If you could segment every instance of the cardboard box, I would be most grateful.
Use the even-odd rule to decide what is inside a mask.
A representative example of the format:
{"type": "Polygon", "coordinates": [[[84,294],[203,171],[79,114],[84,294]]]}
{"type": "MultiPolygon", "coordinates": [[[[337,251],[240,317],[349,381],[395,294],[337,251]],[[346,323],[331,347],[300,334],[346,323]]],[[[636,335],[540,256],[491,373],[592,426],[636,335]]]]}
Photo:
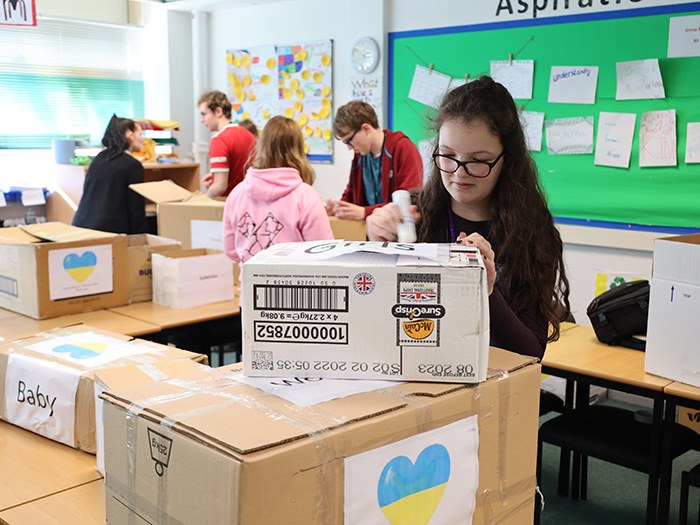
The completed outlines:
{"type": "Polygon", "coordinates": [[[151,254],[175,249],[179,249],[183,246],[179,241],[149,234],[128,235],[128,264],[130,293],[129,298],[130,302],[151,301],[153,294],[152,273],[151,254]]]}
{"type": "MultiPolygon", "coordinates": [[[[490,353],[488,380],[478,385],[427,383],[391,383],[384,389],[326,401],[306,409],[251,386],[222,378],[220,369],[212,369],[212,379],[157,382],[103,394],[105,426],[111,430],[106,436],[106,510],[109,523],[130,523],[130,519],[173,523],[300,524],[347,524],[385,523],[390,515],[396,524],[401,508],[420,515],[423,523],[521,524],[532,520],[534,505],[540,366],[531,358],[493,348],[490,353]],[[380,482],[391,473],[399,478],[394,492],[380,482]],[[431,464],[433,476],[421,476],[431,464]]],[[[290,388],[304,379],[289,379],[290,388]]],[[[301,386],[322,387],[319,381],[301,386]]]]}
{"type": "Polygon", "coordinates": [[[197,248],[207,248],[223,250],[222,229],[223,212],[225,201],[212,199],[198,192],[191,192],[181,187],[169,180],[129,185],[132,189],[158,205],[158,235],[177,240],[182,243],[184,249],[197,248]]]}
{"type": "Polygon", "coordinates": [[[152,258],[153,282],[153,302],[162,305],[174,308],[187,308],[234,298],[234,274],[233,263],[228,257],[218,250],[200,248],[187,250],[173,250],[162,253],[153,254],[152,258]]]}
{"type": "Polygon", "coordinates": [[[0,346],[0,406],[0,419],[4,420],[58,442],[92,453],[96,451],[95,395],[93,373],[100,368],[151,364],[162,360],[183,359],[206,361],[206,356],[101,330],[85,325],[80,325],[39,334],[35,336],[6,343],[0,346]]]}
{"type": "Polygon", "coordinates": [[[656,239],[654,244],[653,265],[653,276],[651,283],[645,364],[645,371],[654,374],[696,386],[700,386],[700,354],[697,350],[700,339],[700,265],[700,234],[689,235],[656,239]]]}
{"type": "Polygon", "coordinates": [[[353,220],[344,220],[333,217],[329,217],[331,228],[335,239],[340,240],[346,240],[363,241],[367,240],[366,231],[366,225],[364,220],[359,221],[353,220]]]}
{"type": "Polygon", "coordinates": [[[243,265],[242,292],[243,359],[246,375],[283,377],[293,375],[336,378],[418,380],[449,382],[478,382],[485,379],[489,345],[489,316],[486,274],[480,254],[475,248],[444,244],[413,244],[337,241],[277,244],[258,253],[243,265]]]}
{"type": "Polygon", "coordinates": [[[0,229],[0,307],[39,319],[124,305],[128,302],[127,257],[127,236],[80,228],[56,222],[51,222],[20,227],[0,229]]]}

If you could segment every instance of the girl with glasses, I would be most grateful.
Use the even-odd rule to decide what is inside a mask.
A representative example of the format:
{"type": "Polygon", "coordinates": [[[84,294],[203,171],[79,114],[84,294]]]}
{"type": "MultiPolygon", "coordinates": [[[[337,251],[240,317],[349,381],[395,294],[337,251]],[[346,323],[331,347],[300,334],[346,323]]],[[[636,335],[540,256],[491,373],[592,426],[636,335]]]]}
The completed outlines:
{"type": "MultiPolygon", "coordinates": [[[[569,287],[564,268],[561,238],[555,226],[539,181],[535,164],[528,151],[515,103],[506,89],[489,77],[484,76],[451,91],[444,97],[435,119],[437,142],[430,176],[414,207],[419,242],[458,242],[477,247],[481,251],[486,267],[490,309],[491,345],[542,358],[547,342],[558,339],[560,321],[566,318],[569,310],[569,287]]],[[[395,205],[388,205],[375,211],[367,220],[367,233],[370,240],[396,241],[401,214],[395,205]]]]}

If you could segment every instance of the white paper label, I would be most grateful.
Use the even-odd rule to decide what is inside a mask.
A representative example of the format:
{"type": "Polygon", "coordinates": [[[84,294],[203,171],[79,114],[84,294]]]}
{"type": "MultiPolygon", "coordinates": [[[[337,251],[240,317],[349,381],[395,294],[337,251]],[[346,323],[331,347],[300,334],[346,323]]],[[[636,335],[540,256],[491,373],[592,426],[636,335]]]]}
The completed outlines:
{"type": "Polygon", "coordinates": [[[75,424],[76,394],[81,375],[80,371],[43,360],[13,353],[9,355],[5,384],[6,413],[9,422],[43,436],[70,446],[75,446],[75,437],[74,432],[75,424]]]}
{"type": "Polygon", "coordinates": [[[478,441],[478,420],[476,415],[442,427],[364,453],[349,457],[345,461],[345,525],[398,525],[407,523],[426,524],[471,524],[476,504],[476,493],[479,482],[478,441]]]}
{"type": "Polygon", "coordinates": [[[112,244],[105,245],[86,246],[77,248],[58,249],[49,251],[48,259],[49,298],[53,300],[113,292],[112,244]]]}
{"type": "Polygon", "coordinates": [[[191,220],[191,248],[206,248],[219,250],[223,251],[223,225],[222,221],[191,220]]]}

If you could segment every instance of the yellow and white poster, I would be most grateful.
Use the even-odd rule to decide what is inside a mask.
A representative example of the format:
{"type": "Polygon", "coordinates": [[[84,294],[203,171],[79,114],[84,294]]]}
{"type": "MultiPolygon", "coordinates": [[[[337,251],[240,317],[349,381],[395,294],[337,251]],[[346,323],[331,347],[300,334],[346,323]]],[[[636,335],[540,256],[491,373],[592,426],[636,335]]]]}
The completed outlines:
{"type": "Polygon", "coordinates": [[[345,459],[345,525],[419,525],[457,523],[466,525],[471,524],[476,505],[476,495],[479,479],[478,448],[478,420],[476,415],[448,425],[345,459]]]}
{"type": "Polygon", "coordinates": [[[288,45],[264,46],[227,52],[228,82],[234,122],[250,118],[261,131],[272,116],[283,115],[296,121],[302,130],[309,159],[319,161],[331,161],[333,144],[332,125],[332,41],[325,40],[288,45]]]}

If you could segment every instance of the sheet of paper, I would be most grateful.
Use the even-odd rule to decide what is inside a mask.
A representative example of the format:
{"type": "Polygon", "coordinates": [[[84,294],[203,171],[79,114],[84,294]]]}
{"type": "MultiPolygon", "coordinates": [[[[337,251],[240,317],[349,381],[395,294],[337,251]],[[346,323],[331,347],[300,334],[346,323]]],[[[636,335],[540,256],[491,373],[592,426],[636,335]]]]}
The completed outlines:
{"type": "Polygon", "coordinates": [[[647,60],[640,60],[621,62],[616,63],[617,82],[616,95],[616,100],[661,99],[665,98],[665,92],[662,77],[660,72],[658,59],[649,59],[647,60]]]}
{"type": "Polygon", "coordinates": [[[550,74],[549,93],[548,102],[553,103],[595,104],[598,74],[599,70],[598,66],[552,66],[550,74]]]}
{"type": "Polygon", "coordinates": [[[542,147],[542,135],[545,113],[541,112],[535,112],[523,111],[520,115],[521,122],[526,139],[528,150],[533,151],[541,151],[542,147]]]}
{"type": "Polygon", "coordinates": [[[344,464],[345,488],[344,524],[351,525],[419,524],[471,524],[476,505],[476,496],[479,479],[478,445],[479,441],[477,416],[472,416],[451,424],[346,458],[344,464]]]}
{"type": "Polygon", "coordinates": [[[75,429],[76,394],[81,372],[71,367],[65,366],[15,353],[9,353],[7,369],[4,387],[5,391],[6,411],[7,421],[38,434],[70,446],[75,446],[75,429]]]}
{"type": "Polygon", "coordinates": [[[451,77],[416,64],[413,78],[408,95],[410,99],[432,107],[437,108],[441,102],[442,98],[449,88],[451,77]]]}
{"type": "Polygon", "coordinates": [[[534,60],[516,60],[512,61],[490,61],[490,72],[493,79],[506,87],[514,99],[532,99],[533,82],[534,72],[534,60]]]}
{"type": "Polygon", "coordinates": [[[435,150],[435,144],[433,140],[424,139],[426,140],[419,141],[418,146],[419,150],[423,163],[423,182],[425,183],[428,179],[433,169],[434,165],[433,161],[432,156],[435,150]]]}
{"type": "Polygon", "coordinates": [[[33,189],[26,189],[22,190],[21,199],[23,206],[27,206],[42,205],[46,203],[45,199],[43,189],[39,188],[35,188],[33,189]]]}
{"type": "Polygon", "coordinates": [[[346,397],[359,393],[368,392],[394,386],[402,383],[393,381],[377,381],[344,379],[327,379],[302,377],[286,378],[268,378],[248,377],[241,374],[227,375],[231,379],[249,385],[282,398],[299,406],[310,406],[335,399],[346,397]]]}
{"type": "Polygon", "coordinates": [[[593,130],[594,118],[591,116],[549,120],[545,121],[547,152],[553,155],[584,154],[589,154],[593,152],[593,130]]]}
{"type": "Polygon", "coordinates": [[[685,161],[687,164],[694,163],[700,163],[700,122],[689,122],[687,127],[685,161]]]}
{"type": "Polygon", "coordinates": [[[677,144],[676,129],[676,114],[675,109],[643,113],[640,126],[640,152],[639,163],[641,167],[677,166],[676,148],[677,144]]]}
{"type": "Polygon", "coordinates": [[[48,267],[49,295],[51,301],[55,300],[111,292],[113,288],[112,244],[50,250],[48,256],[48,267]]]}
{"type": "Polygon", "coordinates": [[[631,155],[631,151],[637,114],[600,112],[594,164],[598,165],[615,167],[628,168],[631,155]]]}
{"type": "Polygon", "coordinates": [[[383,112],[383,99],[382,94],[383,90],[382,81],[383,76],[377,75],[359,75],[350,77],[351,95],[352,100],[361,100],[369,104],[374,108],[379,120],[380,127],[382,125],[381,118],[383,112]]]}
{"type": "Polygon", "coordinates": [[[223,225],[222,221],[191,220],[191,248],[209,248],[223,251],[223,225]]]}
{"type": "Polygon", "coordinates": [[[464,78],[451,78],[448,88],[448,91],[452,91],[451,90],[461,86],[464,85],[470,81],[464,78]]]}
{"type": "Polygon", "coordinates": [[[0,191],[0,208],[2,207],[6,207],[7,205],[4,193],[3,191],[0,191]]]}
{"type": "Polygon", "coordinates": [[[310,260],[324,260],[342,256],[350,256],[357,254],[361,256],[363,252],[375,253],[392,256],[405,256],[424,257],[433,259],[438,256],[438,244],[432,243],[422,243],[408,244],[389,242],[355,241],[344,241],[323,241],[299,243],[290,246],[288,251],[279,251],[274,254],[278,256],[302,256],[310,260]]]}
{"type": "Polygon", "coordinates": [[[679,57],[695,57],[700,56],[700,15],[689,15],[691,16],[674,17],[670,17],[669,24],[668,58],[679,57]]]}

